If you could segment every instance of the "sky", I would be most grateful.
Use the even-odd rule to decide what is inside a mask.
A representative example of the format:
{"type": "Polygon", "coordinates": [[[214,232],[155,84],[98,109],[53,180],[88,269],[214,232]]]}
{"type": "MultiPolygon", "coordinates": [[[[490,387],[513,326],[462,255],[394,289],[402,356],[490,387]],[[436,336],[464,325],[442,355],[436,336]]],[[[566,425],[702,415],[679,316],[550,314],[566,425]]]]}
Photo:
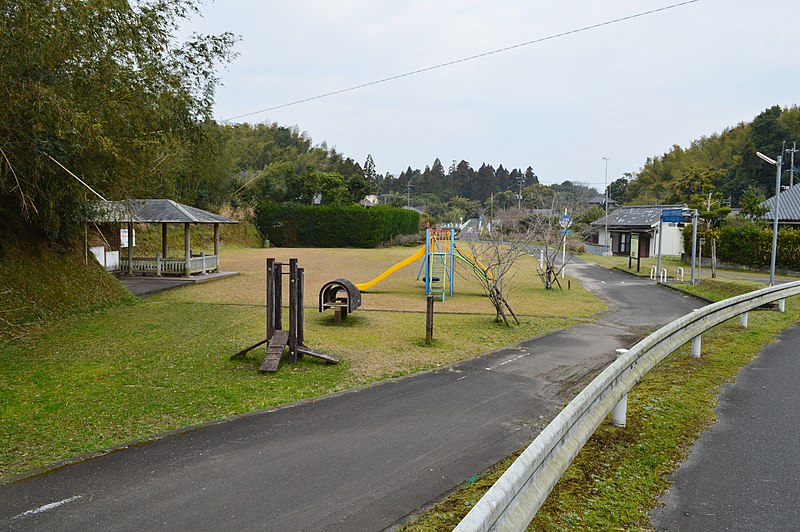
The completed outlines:
{"type": "MultiPolygon", "coordinates": [[[[521,169],[532,166],[541,183],[580,182],[603,190],[607,163],[608,182],[639,170],[649,157],[664,155],[675,143],[685,147],[694,140],[750,120],[768,107],[800,104],[800,43],[791,27],[799,12],[796,3],[788,0],[701,0],[684,6],[615,23],[348,92],[231,120],[235,122],[273,122],[305,131],[317,145],[322,142],[362,164],[371,153],[378,172],[397,175],[408,167],[423,169],[438,157],[446,168],[454,161],[467,160],[475,170],[483,163],[521,169]]],[[[217,0],[202,7],[202,17],[195,17],[182,28],[186,34],[231,32],[240,37],[233,62],[221,68],[213,117],[219,121],[424,68],[672,5],[681,0],[530,0],[526,1],[414,0],[403,2],[356,0],[217,0]]]]}

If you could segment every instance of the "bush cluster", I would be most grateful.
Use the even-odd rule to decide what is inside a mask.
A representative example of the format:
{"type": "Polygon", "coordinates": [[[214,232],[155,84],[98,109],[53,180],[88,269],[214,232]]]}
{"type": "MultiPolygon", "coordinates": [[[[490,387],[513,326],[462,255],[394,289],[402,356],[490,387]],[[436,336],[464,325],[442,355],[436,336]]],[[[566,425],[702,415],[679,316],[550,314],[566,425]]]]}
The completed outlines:
{"type": "Polygon", "coordinates": [[[419,212],[388,206],[378,206],[366,209],[360,206],[313,206],[294,204],[280,204],[272,202],[263,202],[256,208],[256,224],[259,229],[273,245],[281,247],[306,246],[315,247],[373,247],[395,236],[417,233],[419,224],[419,212]]]}
{"type": "MultiPolygon", "coordinates": [[[[706,238],[706,245],[702,248],[703,257],[710,257],[711,253],[710,241],[712,237],[717,237],[717,257],[720,261],[756,267],[769,265],[771,259],[772,239],[772,227],[749,222],[745,222],[735,225],[726,225],[717,229],[705,231],[698,231],[698,243],[700,238],[706,238]]],[[[800,230],[781,227],[778,232],[778,244],[776,260],[776,266],[795,270],[800,268],[800,230]]],[[[692,228],[688,225],[683,233],[684,243],[684,250],[687,254],[691,253],[692,228]]]]}

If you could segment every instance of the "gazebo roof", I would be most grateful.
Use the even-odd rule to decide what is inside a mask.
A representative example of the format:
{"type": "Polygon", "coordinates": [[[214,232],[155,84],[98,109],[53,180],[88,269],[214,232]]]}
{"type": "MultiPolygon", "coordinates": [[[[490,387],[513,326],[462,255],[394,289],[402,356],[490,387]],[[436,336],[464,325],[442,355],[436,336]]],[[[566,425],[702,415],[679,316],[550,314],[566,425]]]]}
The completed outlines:
{"type": "Polygon", "coordinates": [[[178,203],[167,199],[130,199],[132,200],[98,202],[98,212],[95,217],[95,221],[102,222],[166,223],[220,224],[236,224],[238,221],[197,208],[178,203]]]}

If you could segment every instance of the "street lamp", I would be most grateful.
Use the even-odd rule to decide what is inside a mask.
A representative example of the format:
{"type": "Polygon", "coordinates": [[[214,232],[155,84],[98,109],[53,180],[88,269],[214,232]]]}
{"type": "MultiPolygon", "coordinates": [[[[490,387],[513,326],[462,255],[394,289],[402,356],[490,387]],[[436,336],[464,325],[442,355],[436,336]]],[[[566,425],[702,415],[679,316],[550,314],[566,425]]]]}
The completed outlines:
{"type": "Polygon", "coordinates": [[[604,156],[603,159],[605,162],[605,226],[605,230],[606,246],[610,252],[610,249],[608,227],[608,204],[609,200],[608,187],[608,164],[609,158],[604,156]]]}
{"type": "Polygon", "coordinates": [[[778,231],[779,207],[779,198],[781,181],[782,165],[783,158],[782,154],[777,156],[777,161],[757,151],[756,155],[763,160],[777,167],[776,178],[775,205],[773,211],[773,235],[770,270],[770,286],[774,286],[774,281],[776,262],[777,241],[778,231]]]}

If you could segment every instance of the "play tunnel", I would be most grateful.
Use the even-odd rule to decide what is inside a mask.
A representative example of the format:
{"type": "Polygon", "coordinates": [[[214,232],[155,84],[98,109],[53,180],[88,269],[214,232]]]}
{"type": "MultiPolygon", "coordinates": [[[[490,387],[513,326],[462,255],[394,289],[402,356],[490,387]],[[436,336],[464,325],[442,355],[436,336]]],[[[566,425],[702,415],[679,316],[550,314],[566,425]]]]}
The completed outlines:
{"type": "Polygon", "coordinates": [[[321,289],[319,295],[319,313],[329,308],[334,309],[336,313],[336,322],[339,323],[346,318],[347,314],[352,312],[361,306],[361,293],[359,289],[347,279],[340,278],[327,282],[321,289]]]}

